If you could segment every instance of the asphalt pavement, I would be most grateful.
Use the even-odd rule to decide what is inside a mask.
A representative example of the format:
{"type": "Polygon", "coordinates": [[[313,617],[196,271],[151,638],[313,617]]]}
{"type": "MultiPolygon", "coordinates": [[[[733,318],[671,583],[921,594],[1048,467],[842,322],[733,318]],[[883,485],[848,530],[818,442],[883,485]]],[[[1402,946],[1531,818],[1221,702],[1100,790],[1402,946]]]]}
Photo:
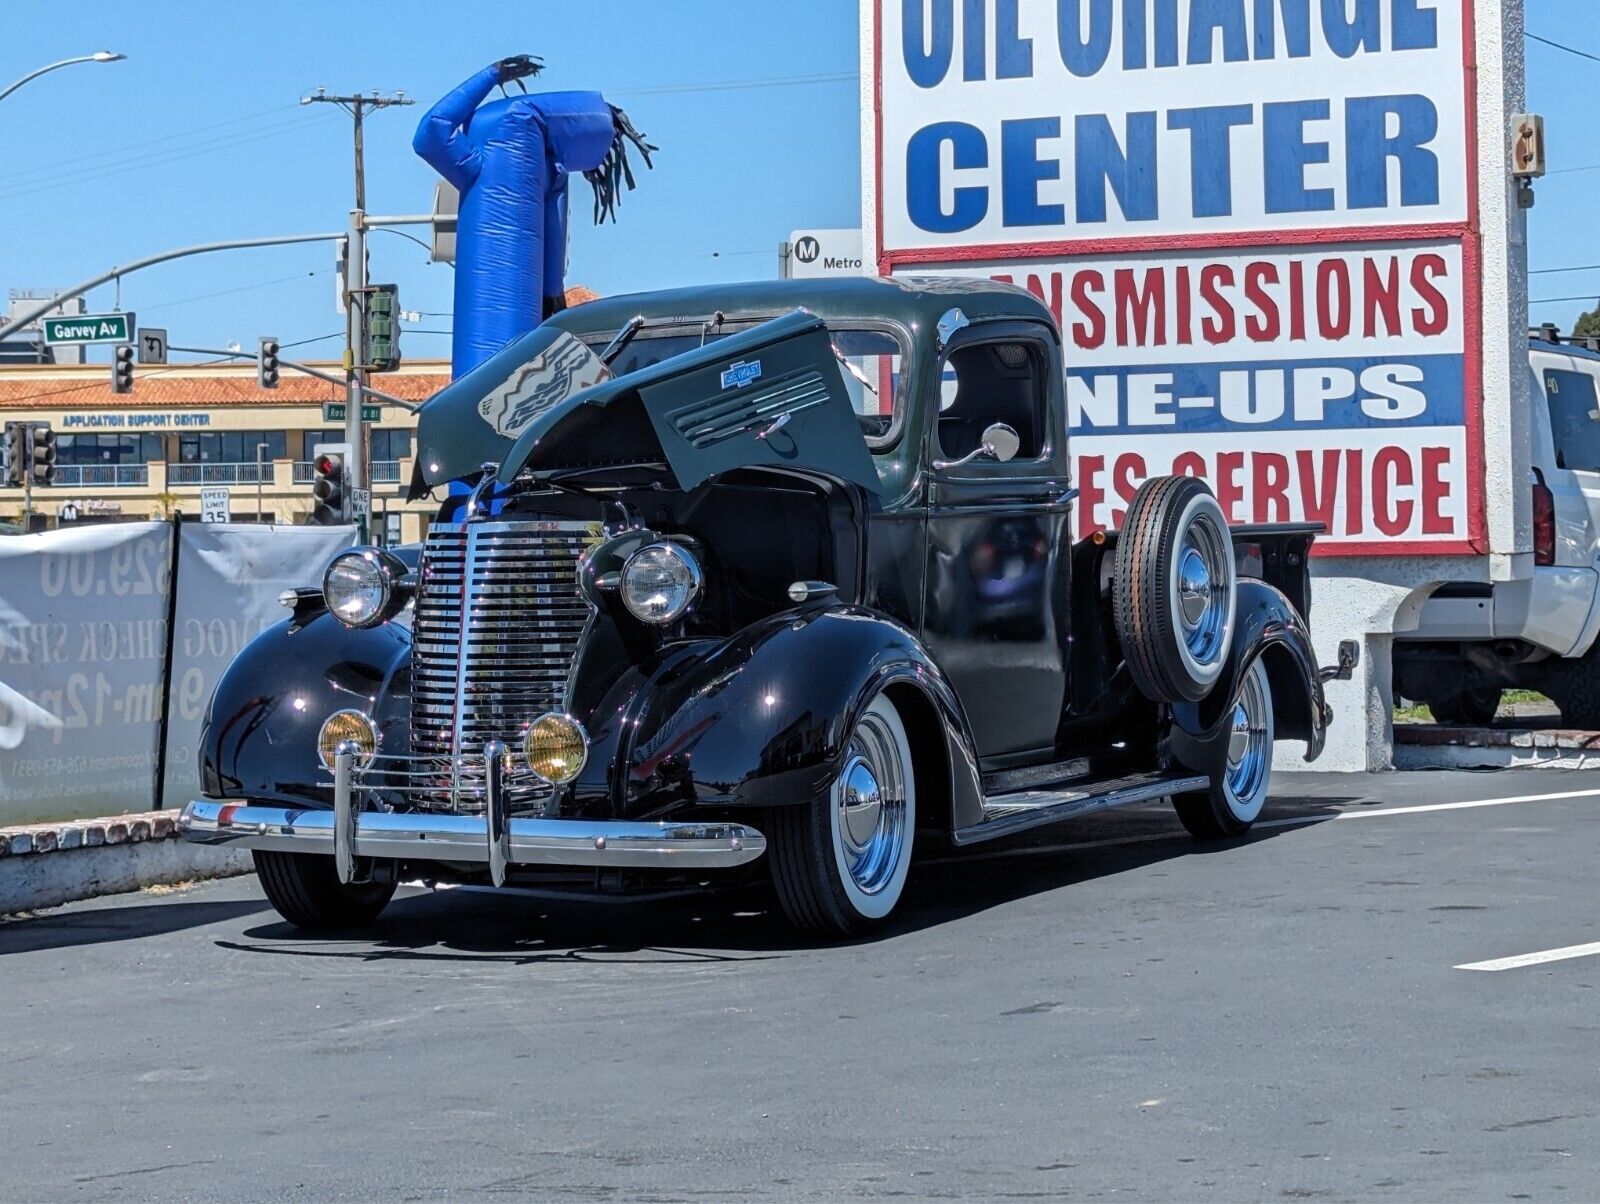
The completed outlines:
{"type": "Polygon", "coordinates": [[[1457,967],[1600,942],[1600,782],[1593,773],[1502,772],[1280,777],[1264,823],[1249,840],[1206,848],[1190,841],[1164,806],[1110,813],[966,854],[926,849],[895,927],[876,940],[840,946],[795,940],[771,914],[761,891],[625,902],[561,902],[472,891],[404,891],[371,931],[316,940],[281,924],[251,879],[104,899],[0,924],[0,1200],[644,1199],[1124,1198],[1202,1200],[1589,1200],[1600,1198],[1600,955],[1474,970],[1457,967]]]}

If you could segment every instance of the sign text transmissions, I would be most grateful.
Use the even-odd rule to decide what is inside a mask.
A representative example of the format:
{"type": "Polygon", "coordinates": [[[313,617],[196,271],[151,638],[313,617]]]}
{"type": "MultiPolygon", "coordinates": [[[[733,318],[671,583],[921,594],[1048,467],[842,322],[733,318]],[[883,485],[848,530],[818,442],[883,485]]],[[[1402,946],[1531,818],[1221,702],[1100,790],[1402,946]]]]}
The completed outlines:
{"type": "Polygon", "coordinates": [[[1317,521],[1327,525],[1326,544],[1465,539],[1468,523],[1460,247],[1454,241],[1410,246],[1375,244],[1303,250],[1174,253],[1129,264],[1122,256],[1082,257],[1055,263],[1024,262],[945,269],[1025,286],[1050,307],[1064,335],[1066,410],[1078,499],[1078,535],[1119,526],[1139,483],[1148,476],[1176,472],[1206,478],[1233,522],[1317,521]]]}

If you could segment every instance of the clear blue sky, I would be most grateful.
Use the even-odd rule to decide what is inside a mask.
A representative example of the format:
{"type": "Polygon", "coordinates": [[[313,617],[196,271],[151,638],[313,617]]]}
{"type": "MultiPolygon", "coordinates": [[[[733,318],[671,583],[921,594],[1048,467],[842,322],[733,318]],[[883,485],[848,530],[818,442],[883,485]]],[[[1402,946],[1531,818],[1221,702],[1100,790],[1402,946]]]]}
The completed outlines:
{"type": "MultiPolygon", "coordinates": [[[[426,210],[436,177],[410,152],[410,136],[422,108],[484,64],[511,52],[538,52],[549,65],[539,87],[600,87],[662,148],[655,169],[624,202],[619,224],[595,230],[577,203],[571,278],[607,292],[774,274],[776,243],[798,226],[854,226],[860,218],[856,0],[581,0],[368,5],[286,2],[268,6],[167,0],[159,4],[78,7],[69,23],[37,3],[10,12],[0,61],[0,85],[52,59],[108,47],[128,54],[126,63],[69,67],[33,82],[0,104],[1,287],[59,286],[155,250],[198,241],[342,227],[351,197],[349,118],[330,106],[298,107],[297,98],[322,84],[332,91],[403,89],[422,104],[376,114],[367,128],[369,208],[377,212],[426,210]]],[[[316,247],[231,253],[154,268],[125,280],[121,302],[180,343],[214,346],[267,333],[291,341],[337,331],[331,249],[316,247]]],[[[1541,181],[1530,224],[1530,264],[1534,269],[1600,263],[1600,140],[1594,119],[1600,64],[1532,42],[1528,47],[1529,104],[1545,116],[1551,167],[1568,170],[1541,181]]],[[[404,308],[448,314],[453,271],[400,237],[373,238],[373,276],[400,283],[404,308]]],[[[1600,0],[1527,0],[1528,29],[1600,56],[1600,0]]],[[[1534,299],[1600,294],[1600,269],[1533,277],[1534,299]]],[[[448,354],[448,339],[410,333],[407,355],[448,354]]],[[[1583,303],[1536,305],[1533,316],[1568,325],[1583,303]]],[[[95,308],[111,304],[109,287],[90,296],[95,308]]],[[[425,325],[447,330],[448,316],[425,325]]]]}
{"type": "MultiPolygon", "coordinates": [[[[661,148],[655,167],[624,200],[616,226],[592,227],[587,183],[575,188],[571,280],[611,293],[683,283],[775,275],[778,242],[798,225],[855,226],[860,220],[856,0],[550,0],[461,4],[163,3],[81,6],[67,22],[39,4],[11,9],[0,54],[0,86],[49,61],[105,47],[128,54],[127,62],[74,66],[43,76],[0,103],[0,288],[62,286],[152,251],[208,240],[343,228],[352,197],[350,118],[333,106],[297,106],[319,84],[337,92],[402,89],[420,104],[375,114],[367,125],[368,206],[374,213],[427,211],[437,177],[410,149],[411,136],[424,108],[488,62],[518,51],[543,55],[548,69],[531,88],[600,88],[661,148]],[[817,76],[831,78],[792,85],[689,91],[663,89],[817,76]]],[[[150,269],[124,280],[122,302],[146,324],[168,326],[173,343],[215,347],[272,333],[287,341],[337,331],[331,248],[314,246],[224,253],[150,269]],[[281,282],[189,303],[186,299],[267,281],[281,282]]],[[[374,279],[399,282],[403,308],[449,313],[453,268],[428,264],[426,251],[394,235],[375,234],[371,247],[374,279]]],[[[406,355],[448,355],[448,338],[405,335],[406,355]]],[[[112,304],[110,287],[90,295],[93,308],[112,304]]],[[[314,349],[338,354],[332,340],[314,349]]]]}

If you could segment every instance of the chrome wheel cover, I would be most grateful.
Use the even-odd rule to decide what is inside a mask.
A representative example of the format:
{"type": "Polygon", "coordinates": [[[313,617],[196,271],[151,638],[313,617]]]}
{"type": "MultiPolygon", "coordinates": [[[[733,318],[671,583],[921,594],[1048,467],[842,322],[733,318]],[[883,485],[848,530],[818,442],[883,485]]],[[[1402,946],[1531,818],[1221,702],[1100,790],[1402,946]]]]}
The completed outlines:
{"type": "Polygon", "coordinates": [[[1233,559],[1231,540],[1219,521],[1220,509],[1213,513],[1214,504],[1191,513],[1185,526],[1174,562],[1172,589],[1172,611],[1182,656],[1197,680],[1210,682],[1218,676],[1231,644],[1234,604],[1233,559]]]}
{"type": "Polygon", "coordinates": [[[1271,767],[1273,730],[1269,694],[1264,667],[1258,660],[1246,675],[1232,714],[1224,783],[1229,807],[1236,819],[1249,824],[1256,819],[1264,804],[1271,767]]]}
{"type": "Polygon", "coordinates": [[[908,745],[903,725],[891,704],[880,696],[860,717],[845,753],[843,766],[832,787],[830,801],[833,842],[842,885],[857,911],[872,917],[885,916],[897,900],[908,868],[912,833],[915,824],[914,795],[908,745]]]}

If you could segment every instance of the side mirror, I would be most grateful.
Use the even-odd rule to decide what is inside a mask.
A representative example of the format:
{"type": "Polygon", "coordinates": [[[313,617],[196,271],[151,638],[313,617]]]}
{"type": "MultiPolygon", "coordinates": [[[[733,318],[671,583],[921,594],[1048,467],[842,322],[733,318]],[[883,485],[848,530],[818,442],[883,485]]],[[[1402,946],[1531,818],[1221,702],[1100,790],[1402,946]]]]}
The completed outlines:
{"type": "Polygon", "coordinates": [[[1013,427],[1003,423],[994,423],[985,429],[979,446],[967,454],[955,460],[933,460],[932,467],[937,470],[945,470],[962,466],[980,458],[988,459],[1003,463],[1014,459],[1020,448],[1020,437],[1013,427]]]}
{"type": "Polygon", "coordinates": [[[994,423],[985,429],[982,436],[981,448],[990,457],[998,462],[1004,463],[1014,458],[1020,449],[1020,437],[1013,427],[1003,423],[994,423]]]}

